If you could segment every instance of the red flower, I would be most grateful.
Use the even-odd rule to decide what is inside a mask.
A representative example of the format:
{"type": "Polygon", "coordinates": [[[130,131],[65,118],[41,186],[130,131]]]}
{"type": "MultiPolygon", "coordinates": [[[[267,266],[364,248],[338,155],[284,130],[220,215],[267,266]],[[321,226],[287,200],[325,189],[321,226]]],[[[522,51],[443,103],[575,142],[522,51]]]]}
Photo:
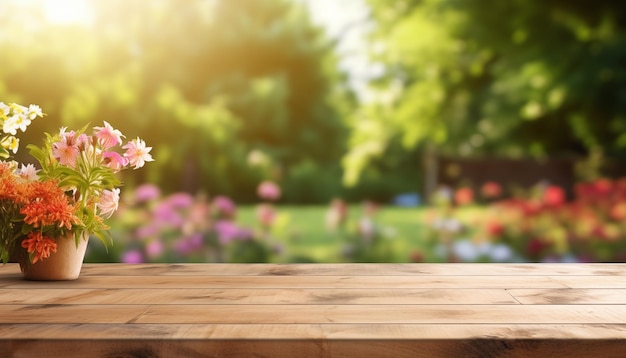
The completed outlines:
{"type": "Polygon", "coordinates": [[[493,237],[497,237],[501,235],[504,231],[504,227],[499,221],[493,220],[486,223],[486,230],[489,235],[493,237]]]}
{"type": "Polygon", "coordinates": [[[491,199],[499,197],[502,193],[502,189],[501,187],[498,183],[491,181],[484,183],[482,187],[481,188],[481,192],[484,197],[491,199]]]}
{"type": "Polygon", "coordinates": [[[593,188],[596,195],[602,198],[604,198],[608,196],[612,191],[613,185],[611,181],[607,179],[600,179],[593,182],[593,188]]]}
{"type": "Polygon", "coordinates": [[[557,186],[549,186],[544,190],[543,200],[546,205],[554,207],[556,206],[560,206],[565,203],[565,193],[563,189],[557,186]]]}
{"type": "Polygon", "coordinates": [[[474,194],[471,188],[467,187],[464,187],[457,190],[454,195],[455,202],[459,205],[464,205],[472,203],[474,199],[474,194]]]}

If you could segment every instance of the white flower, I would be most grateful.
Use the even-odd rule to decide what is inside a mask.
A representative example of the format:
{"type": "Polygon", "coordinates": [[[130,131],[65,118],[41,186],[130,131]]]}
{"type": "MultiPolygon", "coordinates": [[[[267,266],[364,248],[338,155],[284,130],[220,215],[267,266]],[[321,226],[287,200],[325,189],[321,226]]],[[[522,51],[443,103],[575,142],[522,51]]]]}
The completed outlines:
{"type": "Polygon", "coordinates": [[[17,120],[17,125],[19,129],[23,132],[25,132],[27,128],[31,123],[31,120],[27,115],[23,114],[17,114],[12,117],[18,117],[17,120]]]}
{"type": "Polygon", "coordinates": [[[479,250],[471,241],[467,240],[462,240],[454,243],[452,250],[455,256],[466,262],[471,262],[475,261],[479,258],[480,254],[479,250]]]}
{"type": "Polygon", "coordinates": [[[12,116],[7,118],[3,124],[3,132],[6,133],[13,135],[17,135],[17,130],[19,127],[19,119],[20,121],[19,115],[14,115],[12,116]]]}
{"type": "Polygon", "coordinates": [[[10,111],[10,106],[9,106],[2,102],[0,102],[0,110],[4,116],[8,116],[8,115],[10,111]]]}
{"type": "Polygon", "coordinates": [[[512,250],[509,246],[503,244],[500,244],[492,246],[490,254],[491,259],[495,262],[505,262],[509,261],[513,258],[513,254],[514,254],[512,250]]]}
{"type": "Polygon", "coordinates": [[[22,166],[17,173],[23,178],[28,180],[33,181],[38,179],[37,170],[33,164],[29,164],[25,166],[23,163],[22,166]]]}
{"type": "Polygon", "coordinates": [[[102,216],[106,218],[110,217],[118,208],[119,201],[120,195],[120,188],[115,188],[111,190],[104,190],[97,205],[98,209],[99,209],[102,216]]]}
{"type": "Polygon", "coordinates": [[[37,105],[33,105],[31,104],[28,109],[28,117],[30,120],[34,120],[37,117],[43,117],[43,113],[41,108],[37,105]]]}

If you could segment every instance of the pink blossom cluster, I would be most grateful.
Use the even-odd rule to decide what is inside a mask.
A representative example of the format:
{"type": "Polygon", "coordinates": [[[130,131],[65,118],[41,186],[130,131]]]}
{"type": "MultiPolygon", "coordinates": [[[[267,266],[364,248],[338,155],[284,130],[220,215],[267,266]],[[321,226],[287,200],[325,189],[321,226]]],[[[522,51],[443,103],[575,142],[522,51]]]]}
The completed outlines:
{"type": "Polygon", "coordinates": [[[53,156],[60,164],[75,168],[80,159],[88,161],[93,164],[93,159],[99,160],[95,163],[104,166],[105,166],[117,172],[129,166],[131,166],[137,169],[144,166],[146,162],[154,161],[150,153],[152,147],[146,147],[145,141],[138,138],[129,141],[121,147],[127,151],[122,155],[112,149],[118,145],[122,144],[122,138],[125,137],[119,130],[113,128],[110,124],[105,121],[103,127],[94,127],[94,133],[91,137],[83,133],[77,134],[74,130],[67,132],[65,127],[61,128],[60,140],[52,144],[52,152],[53,156]]]}
{"type": "MultiPolygon", "coordinates": [[[[57,160],[59,164],[81,171],[89,172],[98,168],[107,168],[114,173],[130,167],[137,169],[143,167],[146,162],[154,161],[150,153],[152,147],[146,147],[145,142],[139,138],[131,140],[122,145],[124,136],[119,130],[113,128],[106,120],[103,127],[95,127],[92,135],[67,130],[65,127],[61,128],[58,141],[52,142],[52,157],[57,160]],[[119,146],[126,151],[122,154],[118,153],[114,148],[119,146]]],[[[99,199],[96,205],[101,215],[109,218],[118,208],[120,189],[119,188],[105,189],[98,193],[99,199]]]]}

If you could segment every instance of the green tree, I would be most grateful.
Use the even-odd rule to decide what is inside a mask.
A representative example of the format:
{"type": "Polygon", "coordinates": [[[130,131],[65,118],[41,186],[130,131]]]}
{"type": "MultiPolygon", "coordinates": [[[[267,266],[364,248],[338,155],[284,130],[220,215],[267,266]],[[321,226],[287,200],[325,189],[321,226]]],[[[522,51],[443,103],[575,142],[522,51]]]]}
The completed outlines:
{"type": "Polygon", "coordinates": [[[449,0],[397,1],[369,0],[375,25],[370,42],[373,61],[383,65],[385,72],[371,86],[378,90],[378,100],[359,111],[360,120],[354,122],[350,153],[344,158],[347,182],[354,183],[371,160],[384,154],[390,143],[400,142],[407,148],[436,149],[439,153],[462,156],[495,155],[513,157],[581,156],[600,150],[610,157],[623,157],[626,144],[626,70],[621,64],[626,63],[626,4],[612,1],[525,1],[449,0]]]}
{"type": "MultiPolygon", "coordinates": [[[[285,0],[262,1],[220,0],[157,0],[148,2],[135,0],[91,1],[94,16],[93,23],[65,25],[45,25],[42,14],[27,17],[42,26],[30,26],[30,22],[21,21],[29,12],[16,10],[0,14],[0,30],[9,36],[0,36],[0,51],[12,55],[0,57],[0,100],[40,104],[48,115],[44,128],[31,128],[22,141],[41,141],[40,129],[53,130],[60,125],[77,126],[106,120],[123,132],[139,133],[153,149],[156,165],[135,175],[145,176],[166,190],[203,190],[213,194],[226,194],[241,200],[254,200],[256,184],[262,177],[246,164],[247,153],[257,148],[269,154],[282,168],[284,185],[289,185],[291,171],[312,160],[320,172],[336,172],[335,189],[340,186],[338,158],[343,154],[346,130],[341,116],[349,102],[338,71],[332,45],[321,29],[312,24],[303,5],[285,0]]],[[[127,177],[131,184],[137,177],[127,177]]]]}

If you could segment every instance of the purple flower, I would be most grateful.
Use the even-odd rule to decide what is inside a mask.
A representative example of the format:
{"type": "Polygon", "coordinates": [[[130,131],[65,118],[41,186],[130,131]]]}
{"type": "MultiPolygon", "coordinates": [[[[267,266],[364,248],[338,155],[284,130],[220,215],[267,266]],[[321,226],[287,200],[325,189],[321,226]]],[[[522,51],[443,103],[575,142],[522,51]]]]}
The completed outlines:
{"type": "Polygon", "coordinates": [[[202,248],[203,244],[203,237],[201,233],[195,233],[191,235],[187,238],[187,239],[189,243],[189,247],[193,250],[199,250],[202,248]]]}
{"type": "Polygon", "coordinates": [[[156,223],[168,225],[176,227],[181,227],[184,223],[184,219],[167,201],[161,203],[155,208],[154,213],[154,218],[153,218],[156,223]]]}
{"type": "Polygon", "coordinates": [[[215,223],[215,229],[217,233],[220,244],[225,245],[234,240],[238,240],[247,239],[252,236],[249,230],[239,228],[236,224],[230,221],[225,220],[221,220],[215,223]]]}
{"type": "Polygon", "coordinates": [[[216,208],[218,212],[218,216],[222,218],[234,218],[236,211],[236,207],[233,201],[227,197],[223,196],[216,196],[213,200],[212,204],[216,208]]]}
{"type": "Polygon", "coordinates": [[[193,202],[193,197],[188,193],[184,193],[180,192],[182,193],[175,193],[171,195],[165,200],[171,207],[176,208],[180,208],[182,209],[187,208],[191,206],[193,202]]]}
{"type": "Polygon", "coordinates": [[[132,264],[136,264],[143,263],[143,257],[142,253],[138,250],[132,250],[124,253],[121,259],[122,262],[125,263],[132,264]]]}
{"type": "Polygon", "coordinates": [[[177,252],[184,255],[189,254],[194,251],[197,251],[201,249],[203,244],[203,239],[202,234],[198,233],[191,234],[193,235],[180,238],[174,245],[177,252]]]}
{"type": "Polygon", "coordinates": [[[150,184],[145,184],[138,187],[135,192],[135,201],[138,203],[144,202],[156,199],[160,196],[160,189],[156,185],[150,184]]]}

